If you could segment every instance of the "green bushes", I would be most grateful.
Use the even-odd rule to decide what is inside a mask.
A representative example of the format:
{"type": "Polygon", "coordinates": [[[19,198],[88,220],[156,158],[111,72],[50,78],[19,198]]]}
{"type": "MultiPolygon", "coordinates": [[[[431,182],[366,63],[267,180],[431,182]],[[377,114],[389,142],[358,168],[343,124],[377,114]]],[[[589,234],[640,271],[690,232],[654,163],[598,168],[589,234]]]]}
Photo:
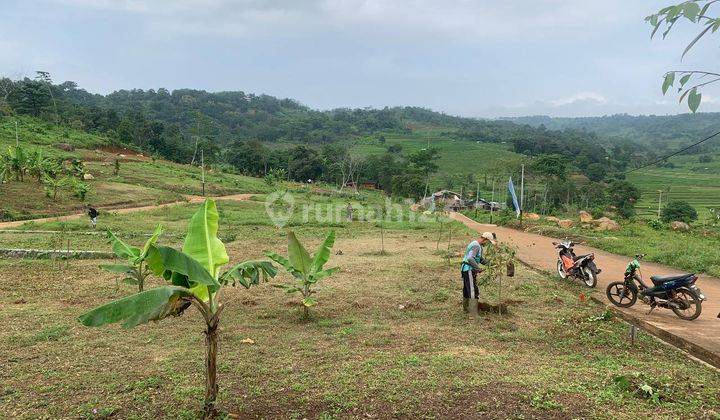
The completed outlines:
{"type": "Polygon", "coordinates": [[[698,219],[697,211],[688,203],[684,201],[672,201],[663,208],[661,212],[661,219],[666,223],[674,221],[681,221],[686,223],[690,223],[698,219]]]}

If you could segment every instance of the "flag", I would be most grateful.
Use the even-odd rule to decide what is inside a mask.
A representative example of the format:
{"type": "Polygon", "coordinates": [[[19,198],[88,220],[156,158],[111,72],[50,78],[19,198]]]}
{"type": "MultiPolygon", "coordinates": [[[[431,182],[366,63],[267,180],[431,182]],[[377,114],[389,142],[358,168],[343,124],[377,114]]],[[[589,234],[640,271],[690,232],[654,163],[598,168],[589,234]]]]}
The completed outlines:
{"type": "Polygon", "coordinates": [[[517,197],[515,191],[514,185],[511,177],[508,182],[508,190],[511,196],[512,200],[517,216],[518,217],[520,216],[520,212],[521,212],[517,197]]]}

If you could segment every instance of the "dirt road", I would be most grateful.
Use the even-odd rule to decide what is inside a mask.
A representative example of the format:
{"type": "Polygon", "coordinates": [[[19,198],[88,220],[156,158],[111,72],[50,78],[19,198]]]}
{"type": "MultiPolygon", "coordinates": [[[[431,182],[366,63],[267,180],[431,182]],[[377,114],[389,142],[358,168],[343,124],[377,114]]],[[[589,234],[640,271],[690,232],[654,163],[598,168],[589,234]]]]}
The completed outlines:
{"type": "MultiPolygon", "coordinates": [[[[707,297],[707,301],[703,302],[701,317],[693,321],[680,320],[671,310],[659,308],[648,314],[649,306],[639,303],[630,308],[622,309],[624,313],[639,320],[644,327],[665,340],[684,348],[704,360],[720,368],[720,318],[716,318],[720,310],[720,279],[702,275],[697,283],[707,297]]],[[[557,239],[503,227],[478,223],[461,214],[451,213],[453,218],[478,232],[491,231],[496,233],[500,241],[509,243],[517,247],[519,259],[530,266],[555,273],[556,267],[556,252],[551,242],[557,239]]],[[[576,246],[577,254],[595,253],[598,266],[602,269],[594,295],[603,302],[608,302],[604,292],[608,283],[621,280],[630,258],[584,246],[576,246]]],[[[660,275],[679,274],[683,271],[656,264],[644,262],[642,266],[642,272],[649,282],[649,275],[660,275]]],[[[578,280],[578,292],[589,292],[588,288],[583,288],[578,280]]]]}
{"type": "MultiPolygon", "coordinates": [[[[162,204],[136,207],[133,207],[105,210],[98,208],[101,212],[109,212],[121,214],[158,209],[182,204],[202,202],[206,197],[198,196],[186,196],[186,200],[162,204]]],[[[41,223],[57,221],[63,221],[76,220],[87,216],[86,212],[67,215],[35,219],[6,222],[0,222],[0,229],[10,229],[19,227],[26,223],[31,222],[41,223]]],[[[235,194],[226,196],[208,197],[217,200],[229,200],[240,201],[247,200],[255,194],[235,194]]]]}

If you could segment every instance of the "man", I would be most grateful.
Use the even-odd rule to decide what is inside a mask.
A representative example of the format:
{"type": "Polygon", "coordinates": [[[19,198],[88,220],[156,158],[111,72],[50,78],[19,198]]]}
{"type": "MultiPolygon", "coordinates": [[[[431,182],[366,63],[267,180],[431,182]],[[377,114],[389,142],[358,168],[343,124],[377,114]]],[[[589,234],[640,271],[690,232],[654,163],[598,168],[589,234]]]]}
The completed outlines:
{"type": "Polygon", "coordinates": [[[96,229],[97,219],[99,212],[94,208],[89,205],[87,205],[88,212],[87,213],[91,220],[91,222],[93,229],[96,229]]]}
{"type": "Polygon", "coordinates": [[[479,239],[471,242],[466,249],[461,267],[461,275],[463,282],[463,307],[466,313],[471,308],[471,313],[476,314],[477,310],[478,298],[479,290],[476,282],[476,278],[481,269],[480,264],[484,265],[488,262],[483,258],[483,245],[489,244],[496,244],[496,234],[489,232],[483,232],[479,239]]]}

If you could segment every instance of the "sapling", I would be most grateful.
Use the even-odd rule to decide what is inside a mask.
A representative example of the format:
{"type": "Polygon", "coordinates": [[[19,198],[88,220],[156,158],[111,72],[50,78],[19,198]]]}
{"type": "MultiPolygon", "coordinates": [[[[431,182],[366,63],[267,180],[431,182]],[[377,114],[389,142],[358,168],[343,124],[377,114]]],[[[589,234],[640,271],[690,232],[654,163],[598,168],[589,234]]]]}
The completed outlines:
{"type": "Polygon", "coordinates": [[[337,272],[339,268],[335,267],[323,270],[323,266],[329,259],[331,250],[335,240],[335,232],[331,231],[312,257],[298,240],[292,230],[288,235],[288,259],[273,252],[265,252],[268,257],[286,269],[298,281],[293,285],[274,285],[280,288],[285,289],[287,293],[298,293],[302,294],[303,316],[306,320],[309,316],[309,308],[316,305],[317,301],[313,295],[318,292],[312,288],[320,280],[337,272]]]}
{"type": "Polygon", "coordinates": [[[98,266],[102,269],[113,273],[124,274],[125,278],[122,281],[127,284],[136,285],[139,292],[143,292],[145,281],[151,272],[149,267],[147,266],[146,261],[151,245],[154,245],[162,233],[162,226],[158,225],[154,232],[144,245],[142,249],[127,244],[117,237],[114,233],[109,230],[107,232],[107,236],[110,241],[114,253],[120,258],[126,260],[126,264],[111,264],[98,266]]]}
{"type": "Polygon", "coordinates": [[[221,273],[220,269],[229,262],[225,246],[217,236],[219,217],[215,202],[208,198],[190,220],[182,250],[152,244],[148,246],[147,263],[153,273],[162,277],[169,283],[108,303],[80,316],[78,321],[87,326],[100,326],[113,323],[122,322],[123,327],[128,328],[173,316],[179,316],[192,304],[201,314],[205,323],[205,376],[206,380],[203,418],[213,418],[217,413],[215,406],[218,391],[217,378],[218,326],[225,305],[220,299],[220,293],[224,287],[239,285],[248,288],[276,275],[277,271],[269,261],[245,261],[221,273]]]}
{"type": "Polygon", "coordinates": [[[502,310],[502,284],[503,270],[510,277],[514,276],[514,266],[516,250],[508,245],[499,243],[488,247],[486,256],[484,255],[487,264],[483,266],[481,285],[491,282],[497,282],[498,292],[498,310],[500,314],[502,310]]]}

